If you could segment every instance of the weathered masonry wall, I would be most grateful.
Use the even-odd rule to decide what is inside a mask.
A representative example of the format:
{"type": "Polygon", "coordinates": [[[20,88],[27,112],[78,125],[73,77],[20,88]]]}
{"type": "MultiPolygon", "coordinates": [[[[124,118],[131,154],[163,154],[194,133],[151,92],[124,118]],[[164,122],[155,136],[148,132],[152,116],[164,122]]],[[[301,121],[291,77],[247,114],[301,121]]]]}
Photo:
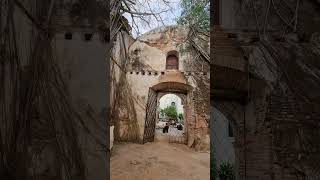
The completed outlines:
{"type": "Polygon", "coordinates": [[[10,50],[10,57],[5,57],[5,61],[1,62],[2,77],[8,78],[9,89],[4,85],[5,92],[16,92],[14,99],[4,98],[11,101],[0,110],[6,111],[12,108],[9,116],[4,115],[5,119],[0,119],[2,125],[3,120],[7,121],[4,131],[1,125],[1,133],[11,138],[5,138],[5,144],[16,144],[15,148],[11,146],[1,150],[1,157],[7,157],[1,162],[0,179],[92,179],[106,179],[108,166],[106,162],[108,158],[107,129],[107,121],[106,112],[108,108],[107,73],[106,49],[110,48],[104,37],[105,32],[94,25],[100,24],[87,19],[101,20],[105,17],[97,11],[102,6],[95,6],[96,1],[91,1],[84,11],[96,12],[90,15],[82,12],[76,12],[82,14],[77,17],[80,22],[71,21],[70,13],[75,1],[51,1],[51,4],[46,1],[1,1],[0,22],[1,32],[10,33],[0,37],[1,47],[1,56],[10,50]],[[65,39],[65,33],[72,33],[72,38],[65,39]],[[7,63],[11,65],[12,72],[6,70],[7,63]],[[85,37],[86,33],[91,35],[88,41],[85,37]],[[8,26],[6,32],[1,28],[8,26]],[[8,72],[9,76],[2,76],[8,72]],[[9,18],[9,22],[3,20],[9,18]],[[14,82],[9,80],[14,78],[14,82]]]}
{"type": "MultiPolygon", "coordinates": [[[[135,109],[133,109],[136,115],[137,122],[139,135],[139,140],[142,141],[145,123],[146,113],[146,106],[148,98],[149,88],[157,84],[160,76],[160,74],[156,75],[147,75],[148,73],[144,74],[143,76],[142,72],[136,71],[138,72],[127,73],[126,78],[127,76],[128,86],[131,87],[132,94],[132,97],[134,101],[134,105],[135,109]]],[[[125,127],[129,125],[126,124],[121,124],[122,128],[122,133],[126,133],[129,129],[125,127]]]]}
{"type": "MultiPolygon", "coordinates": [[[[165,76],[168,72],[166,69],[166,56],[172,52],[177,52],[179,61],[179,71],[183,73],[187,81],[195,90],[189,94],[193,117],[190,128],[196,125],[196,115],[205,114],[209,116],[208,109],[209,105],[209,78],[208,67],[205,63],[197,59],[197,56],[188,49],[187,45],[184,41],[187,35],[188,31],[184,28],[172,26],[153,30],[140,37],[130,44],[127,53],[125,66],[123,64],[124,70],[120,76],[124,82],[121,91],[126,90],[113,102],[120,104],[124,104],[129,101],[130,107],[122,106],[118,112],[118,116],[113,117],[115,125],[115,137],[117,141],[130,141],[141,142],[143,138],[146,114],[146,106],[148,99],[148,93],[150,88],[159,83],[161,78],[165,76]],[[198,69],[194,69],[190,66],[190,62],[199,66],[202,71],[198,71],[198,69]],[[201,107],[198,108],[196,103],[201,104],[201,107]],[[199,63],[193,63],[197,60],[199,63]]],[[[204,141],[209,145],[208,129],[207,127],[197,140],[191,140],[194,147],[194,141],[204,141]]],[[[114,75],[115,79],[119,79],[119,75],[114,75]]],[[[178,82],[182,80],[177,77],[178,82]]],[[[193,138],[198,135],[192,135],[193,138]]],[[[116,56],[116,61],[118,61],[116,56]]]]}
{"type": "Polygon", "coordinates": [[[319,179],[319,172],[320,168],[318,163],[319,159],[320,139],[315,137],[320,137],[320,133],[318,129],[319,113],[319,107],[315,107],[314,104],[305,103],[298,99],[291,93],[289,93],[284,96],[278,93],[275,93],[270,96],[269,102],[269,106],[267,115],[267,119],[270,123],[272,132],[272,148],[274,156],[272,157],[274,176],[277,179],[297,179],[302,178],[315,179],[319,179]]]}
{"type": "MultiPolygon", "coordinates": [[[[280,43],[273,42],[272,46],[278,50],[274,51],[266,46],[258,48],[255,47],[249,57],[250,62],[254,68],[254,73],[258,76],[264,79],[267,85],[265,89],[261,89],[251,98],[254,103],[256,121],[254,126],[256,133],[260,135],[261,139],[252,137],[254,142],[252,147],[258,149],[256,146],[260,147],[259,151],[254,152],[266,165],[258,172],[253,171],[248,167],[248,174],[265,174],[266,178],[285,179],[317,179],[320,175],[319,166],[314,163],[319,160],[318,153],[320,150],[318,141],[320,134],[315,129],[319,126],[318,121],[319,111],[319,84],[314,82],[319,80],[316,75],[319,68],[318,62],[314,59],[319,59],[320,55],[319,51],[311,50],[318,46],[314,43],[306,43],[300,44],[296,42],[289,41],[280,43]],[[274,60],[274,57],[269,55],[274,53],[281,61],[274,60]],[[264,52],[267,56],[258,56],[264,52]],[[290,63],[283,69],[285,63],[290,63]],[[260,61],[264,63],[256,63],[260,61]],[[309,67],[307,71],[306,67],[309,67]]],[[[258,164],[253,163],[253,168],[257,168],[258,164]]],[[[252,121],[250,118],[246,121],[252,121]]]]}
{"type": "MultiPolygon", "coordinates": [[[[265,14],[268,1],[256,1],[252,4],[255,8],[257,17],[254,14],[246,1],[228,1],[220,1],[220,27],[214,27],[214,54],[213,59],[214,65],[212,86],[216,88],[213,95],[213,106],[221,112],[230,120],[234,122],[235,138],[234,146],[236,159],[235,163],[237,179],[274,179],[278,180],[319,179],[320,175],[318,155],[320,151],[318,139],[320,138],[319,130],[319,88],[319,59],[320,55],[319,46],[319,21],[316,9],[316,2],[308,1],[301,2],[297,11],[299,15],[296,30],[283,31],[280,27],[284,25],[284,20],[279,18],[278,13],[284,18],[291,18],[294,11],[286,14],[281,10],[276,11],[275,7],[288,7],[279,1],[274,1],[275,5],[271,4],[264,35],[262,23],[258,28],[255,21],[264,22],[265,14]],[[235,9],[230,16],[224,16],[230,8],[235,9]]],[[[298,1],[290,1],[289,6],[295,7],[298,1]]]]}
{"type": "Polygon", "coordinates": [[[111,111],[111,120],[110,125],[114,127],[114,132],[110,135],[113,136],[115,141],[129,141],[138,142],[140,134],[135,111],[134,99],[133,99],[131,87],[129,85],[127,79],[127,74],[126,70],[127,62],[129,58],[128,54],[130,45],[133,43],[133,38],[125,31],[121,31],[117,35],[116,40],[113,45],[113,50],[111,58],[110,72],[111,80],[110,102],[111,106],[110,113],[111,111]]]}
{"type": "Polygon", "coordinates": [[[292,23],[291,29],[294,25],[292,19],[295,15],[295,11],[299,12],[298,13],[297,35],[304,41],[310,38],[313,33],[319,32],[320,28],[319,23],[319,19],[316,14],[318,14],[318,7],[319,3],[315,1],[309,0],[303,2],[299,2],[298,8],[296,10],[297,1],[295,0],[285,1],[275,0],[268,5],[269,1],[258,0],[254,2],[247,1],[229,0],[219,0],[219,18],[220,22],[219,24],[225,31],[235,33],[239,36],[243,36],[244,38],[249,34],[257,36],[257,28],[260,28],[260,33],[264,33],[264,25],[265,21],[267,21],[266,25],[265,30],[271,33],[275,32],[276,33],[283,28],[283,25],[292,23]],[[266,20],[266,16],[267,10],[269,10],[267,19],[266,20]]]}
{"type": "Polygon", "coordinates": [[[68,85],[68,90],[71,95],[73,105],[77,110],[78,115],[82,117],[83,126],[79,132],[79,136],[80,150],[82,151],[84,157],[89,157],[85,160],[88,164],[88,176],[92,178],[99,179],[104,177],[104,175],[95,172],[104,172],[103,170],[106,166],[105,161],[102,157],[107,158],[105,154],[101,152],[95,152],[95,150],[101,146],[95,143],[105,142],[107,138],[106,134],[107,130],[106,122],[107,106],[108,99],[107,94],[107,85],[106,76],[107,72],[106,57],[106,50],[108,47],[105,42],[100,41],[98,34],[93,34],[92,40],[88,42],[83,39],[83,34],[79,33],[73,33],[73,40],[65,40],[65,33],[56,34],[54,46],[57,61],[60,66],[65,81],[68,85]],[[87,128],[89,132],[84,131],[82,128],[87,128]],[[95,137],[87,136],[88,133],[95,137]],[[98,142],[94,141],[98,138],[98,142]]]}
{"type": "MultiPolygon", "coordinates": [[[[103,32],[97,29],[96,25],[100,23],[91,21],[93,16],[96,20],[101,19],[101,14],[95,13],[90,17],[84,17],[80,10],[75,16],[79,16],[79,22],[75,22],[72,16],[68,12],[75,4],[71,4],[59,9],[53,19],[53,26],[56,32],[52,44],[54,51],[54,56],[60,68],[62,77],[67,85],[66,90],[70,95],[72,106],[76,110],[77,116],[82,118],[76,120],[73,125],[78,133],[79,150],[85,164],[86,170],[86,175],[87,179],[102,179],[106,178],[105,168],[108,168],[106,163],[107,155],[104,151],[96,150],[108,148],[108,139],[107,112],[109,108],[108,84],[107,73],[108,65],[106,57],[110,56],[106,53],[111,45],[107,43],[103,32]]],[[[96,7],[94,4],[86,10],[91,11],[96,7]]]]}

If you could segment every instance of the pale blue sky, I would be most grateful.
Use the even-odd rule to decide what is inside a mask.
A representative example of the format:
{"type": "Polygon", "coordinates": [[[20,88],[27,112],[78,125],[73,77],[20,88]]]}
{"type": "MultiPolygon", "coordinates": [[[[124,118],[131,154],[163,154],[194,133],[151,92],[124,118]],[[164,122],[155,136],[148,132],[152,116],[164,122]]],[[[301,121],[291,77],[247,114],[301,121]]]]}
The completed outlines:
{"type": "MultiPolygon", "coordinates": [[[[139,12],[155,12],[159,13],[157,16],[158,19],[162,19],[162,22],[157,20],[154,16],[147,16],[145,17],[147,22],[145,22],[139,19],[140,18],[135,18],[135,21],[139,28],[139,35],[143,34],[151,30],[164,25],[172,25],[176,24],[176,18],[180,16],[182,10],[180,4],[180,0],[164,0],[169,3],[165,5],[164,1],[160,0],[136,0],[136,7],[135,7],[138,11],[139,12]]],[[[124,15],[128,20],[131,26],[133,26],[131,17],[129,14],[125,13],[124,15]]],[[[133,37],[137,37],[138,33],[136,29],[134,27],[132,30],[133,37]]]]}

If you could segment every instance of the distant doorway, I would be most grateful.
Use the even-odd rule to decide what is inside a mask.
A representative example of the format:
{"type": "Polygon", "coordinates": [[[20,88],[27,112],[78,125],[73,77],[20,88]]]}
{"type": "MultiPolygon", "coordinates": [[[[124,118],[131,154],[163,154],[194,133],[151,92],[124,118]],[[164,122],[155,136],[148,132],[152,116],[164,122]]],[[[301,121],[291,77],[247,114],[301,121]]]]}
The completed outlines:
{"type": "Polygon", "coordinates": [[[146,109],[146,116],[144,132],[143,143],[149,142],[153,142],[155,140],[162,140],[167,141],[171,143],[178,143],[185,144],[187,140],[187,115],[186,110],[188,106],[187,103],[187,94],[181,92],[169,91],[162,91],[156,92],[150,87],[146,109]]]}
{"type": "Polygon", "coordinates": [[[172,93],[167,93],[169,94],[162,95],[162,97],[160,93],[159,101],[157,104],[157,106],[156,129],[155,134],[156,140],[172,142],[170,141],[177,141],[178,138],[183,139],[180,141],[183,141],[184,137],[184,110],[181,98],[177,95],[172,93]]]}

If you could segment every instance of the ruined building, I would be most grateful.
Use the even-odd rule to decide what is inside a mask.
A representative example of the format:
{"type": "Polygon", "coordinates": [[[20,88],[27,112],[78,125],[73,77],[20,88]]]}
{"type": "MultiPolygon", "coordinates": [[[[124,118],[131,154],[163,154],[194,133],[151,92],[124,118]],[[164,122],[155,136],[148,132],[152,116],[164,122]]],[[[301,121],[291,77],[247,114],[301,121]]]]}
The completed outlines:
{"type": "Polygon", "coordinates": [[[106,13],[102,2],[94,1],[68,0],[48,1],[39,0],[31,1],[22,1],[0,0],[0,29],[1,33],[0,40],[0,50],[1,88],[0,102],[1,106],[0,115],[0,179],[106,179],[108,166],[107,119],[108,100],[107,81],[106,76],[108,67],[106,62],[109,36],[105,22],[106,13]]]}
{"type": "MultiPolygon", "coordinates": [[[[120,141],[143,143],[154,141],[155,125],[158,112],[159,99],[166,94],[171,93],[175,94],[181,98],[184,110],[186,135],[184,143],[197,150],[209,150],[209,87],[210,71],[209,64],[195,49],[188,40],[189,30],[178,26],[169,26],[153,30],[135,39],[130,36],[126,31],[121,31],[118,35],[114,45],[111,69],[112,84],[111,99],[112,105],[111,114],[112,124],[114,128],[113,136],[115,141],[120,141]]],[[[209,41],[201,41],[203,49],[208,52],[209,46],[209,41]]]]}
{"type": "MultiPolygon", "coordinates": [[[[229,148],[228,152],[235,152],[230,161],[235,162],[236,179],[255,180],[314,180],[320,178],[320,168],[319,163],[320,143],[319,118],[320,114],[319,103],[320,92],[319,63],[320,58],[319,43],[319,32],[320,28],[319,13],[319,1],[301,1],[297,0],[285,1],[258,1],[216,0],[211,10],[214,15],[211,40],[211,58],[212,62],[211,75],[211,98],[212,112],[217,111],[225,117],[212,115],[211,125],[215,126],[222,120],[230,122],[233,130],[234,140],[223,148],[229,148]]],[[[212,142],[214,143],[222,137],[212,137],[212,142]]],[[[221,152],[221,147],[215,146],[216,151],[221,152]]],[[[220,154],[220,156],[227,156],[227,154],[220,154]]]]}

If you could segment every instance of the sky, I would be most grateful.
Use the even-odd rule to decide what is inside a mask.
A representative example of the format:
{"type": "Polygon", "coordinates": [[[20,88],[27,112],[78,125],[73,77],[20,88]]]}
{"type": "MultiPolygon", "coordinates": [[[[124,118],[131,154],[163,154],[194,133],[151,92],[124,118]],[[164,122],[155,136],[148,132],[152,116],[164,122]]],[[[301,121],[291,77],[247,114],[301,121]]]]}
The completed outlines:
{"type": "MultiPolygon", "coordinates": [[[[139,28],[139,34],[136,29],[132,28],[132,34],[134,37],[138,37],[138,36],[158,27],[160,27],[164,25],[175,25],[176,23],[176,19],[181,15],[182,9],[180,5],[180,0],[136,0],[136,8],[138,12],[156,12],[158,13],[157,17],[158,19],[162,18],[162,22],[157,20],[154,16],[147,16],[145,17],[148,22],[148,23],[137,18],[134,19],[136,23],[139,28]],[[164,1],[169,3],[165,5],[164,1]]],[[[127,13],[123,14],[128,20],[131,26],[133,27],[133,23],[131,16],[127,13]]]]}
{"type": "Polygon", "coordinates": [[[172,94],[168,94],[164,95],[164,96],[160,98],[159,103],[160,103],[159,108],[162,109],[166,108],[166,107],[171,105],[172,102],[175,102],[175,106],[176,104],[178,114],[181,113],[183,114],[183,107],[181,103],[181,98],[176,95],[172,94]]]}

